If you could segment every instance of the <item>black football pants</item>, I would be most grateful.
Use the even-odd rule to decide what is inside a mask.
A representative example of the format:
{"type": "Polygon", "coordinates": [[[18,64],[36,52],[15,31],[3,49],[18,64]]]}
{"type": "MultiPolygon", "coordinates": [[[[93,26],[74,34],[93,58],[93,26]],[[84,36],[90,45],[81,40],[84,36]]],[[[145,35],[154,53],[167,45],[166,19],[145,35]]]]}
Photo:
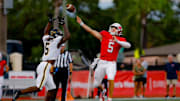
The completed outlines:
{"type": "MultiPolygon", "coordinates": [[[[62,90],[61,101],[65,101],[66,99],[66,93],[68,80],[69,72],[70,71],[66,68],[59,68],[59,70],[55,73],[53,79],[54,77],[54,81],[56,85],[56,95],[59,88],[59,84],[61,84],[62,90]]],[[[55,101],[55,99],[53,100],[55,101]]]]}

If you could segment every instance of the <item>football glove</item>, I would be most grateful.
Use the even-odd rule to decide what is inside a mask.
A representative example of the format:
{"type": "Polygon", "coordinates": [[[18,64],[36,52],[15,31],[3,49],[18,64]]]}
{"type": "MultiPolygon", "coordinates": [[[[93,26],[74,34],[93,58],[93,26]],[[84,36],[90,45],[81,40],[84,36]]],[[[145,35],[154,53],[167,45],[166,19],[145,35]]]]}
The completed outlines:
{"type": "Polygon", "coordinates": [[[48,21],[51,23],[53,23],[53,16],[50,12],[48,15],[48,21]]]}
{"type": "Polygon", "coordinates": [[[64,17],[60,17],[58,16],[59,23],[60,25],[64,25],[65,23],[64,17]]]}

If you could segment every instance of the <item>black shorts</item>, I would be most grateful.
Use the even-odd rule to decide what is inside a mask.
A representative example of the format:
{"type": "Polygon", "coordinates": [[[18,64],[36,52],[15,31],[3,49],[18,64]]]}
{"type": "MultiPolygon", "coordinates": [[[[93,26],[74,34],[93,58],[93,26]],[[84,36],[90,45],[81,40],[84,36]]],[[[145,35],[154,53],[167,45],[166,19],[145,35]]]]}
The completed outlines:
{"type": "Polygon", "coordinates": [[[142,80],[143,78],[143,85],[145,85],[147,81],[147,78],[143,77],[142,80]]]}
{"type": "Polygon", "coordinates": [[[141,82],[142,81],[143,83],[143,78],[137,78],[136,77],[135,82],[141,82]]]}

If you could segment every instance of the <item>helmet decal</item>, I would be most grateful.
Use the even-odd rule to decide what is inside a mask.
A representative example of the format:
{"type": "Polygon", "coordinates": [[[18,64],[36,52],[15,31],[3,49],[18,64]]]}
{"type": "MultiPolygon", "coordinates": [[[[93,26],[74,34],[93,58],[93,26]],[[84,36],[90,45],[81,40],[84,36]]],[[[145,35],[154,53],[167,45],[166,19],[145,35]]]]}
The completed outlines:
{"type": "Polygon", "coordinates": [[[56,29],[52,29],[50,32],[50,36],[52,36],[52,38],[56,38],[57,36],[61,35],[62,32],[60,30],[56,29]]]}

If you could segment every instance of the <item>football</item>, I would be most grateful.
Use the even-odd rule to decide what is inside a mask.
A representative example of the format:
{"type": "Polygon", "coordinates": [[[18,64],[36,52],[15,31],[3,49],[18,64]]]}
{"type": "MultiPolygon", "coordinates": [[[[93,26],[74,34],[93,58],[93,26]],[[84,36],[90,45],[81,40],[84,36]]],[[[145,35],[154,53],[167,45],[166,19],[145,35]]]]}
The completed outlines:
{"type": "Polygon", "coordinates": [[[72,13],[74,13],[76,10],[75,6],[71,4],[67,4],[66,6],[66,10],[72,13]]]}

